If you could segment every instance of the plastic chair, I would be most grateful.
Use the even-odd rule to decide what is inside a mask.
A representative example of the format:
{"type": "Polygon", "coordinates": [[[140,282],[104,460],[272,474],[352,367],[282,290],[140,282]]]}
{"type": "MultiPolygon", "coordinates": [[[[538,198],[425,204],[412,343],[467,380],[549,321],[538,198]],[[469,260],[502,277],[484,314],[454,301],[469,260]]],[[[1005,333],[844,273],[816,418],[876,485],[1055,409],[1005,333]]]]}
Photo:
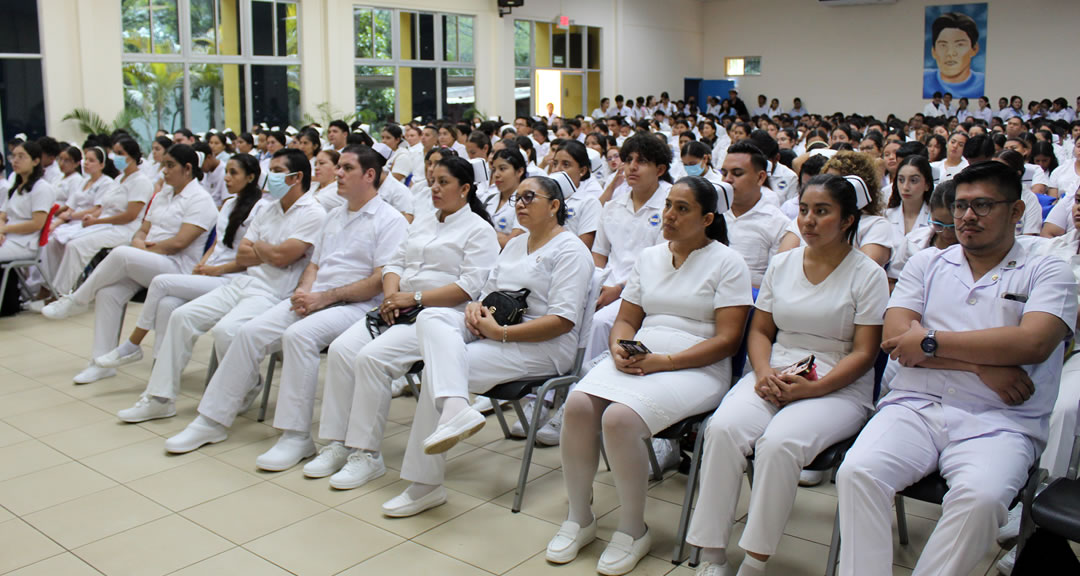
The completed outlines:
{"type": "Polygon", "coordinates": [[[60,204],[54,204],[47,214],[44,225],[39,233],[37,246],[32,257],[5,262],[0,265],[3,271],[0,281],[0,295],[5,294],[9,277],[15,269],[35,268],[44,280],[46,286],[55,299],[60,297],[51,282],[44,268],[42,260],[44,247],[48,244],[51,224],[54,217],[60,208],[60,204]]]}
{"type": "Polygon", "coordinates": [[[1075,431],[1071,458],[1065,477],[1056,479],[1036,497],[1029,507],[1024,508],[1021,523],[1021,536],[1017,546],[1017,558],[1019,558],[1025,540],[1038,528],[1054,533],[1074,542],[1080,542],[1080,424],[1080,423],[1079,420],[1075,431]]]}

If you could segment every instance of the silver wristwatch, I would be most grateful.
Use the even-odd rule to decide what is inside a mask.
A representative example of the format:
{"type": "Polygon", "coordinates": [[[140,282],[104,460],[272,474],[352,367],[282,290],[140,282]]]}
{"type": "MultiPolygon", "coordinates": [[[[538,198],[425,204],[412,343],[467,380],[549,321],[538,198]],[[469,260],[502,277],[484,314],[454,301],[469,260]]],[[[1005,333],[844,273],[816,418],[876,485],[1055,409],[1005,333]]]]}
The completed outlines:
{"type": "Polygon", "coordinates": [[[416,305],[418,306],[422,306],[422,292],[417,290],[414,294],[414,300],[416,305]]]}

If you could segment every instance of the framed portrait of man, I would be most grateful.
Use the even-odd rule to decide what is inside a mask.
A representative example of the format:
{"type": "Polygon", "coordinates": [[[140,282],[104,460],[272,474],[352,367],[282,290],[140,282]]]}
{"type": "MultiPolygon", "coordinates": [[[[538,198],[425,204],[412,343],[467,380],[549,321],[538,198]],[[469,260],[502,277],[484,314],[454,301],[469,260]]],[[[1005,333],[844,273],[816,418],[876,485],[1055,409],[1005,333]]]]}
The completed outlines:
{"type": "Polygon", "coordinates": [[[923,98],[928,100],[935,92],[950,93],[956,98],[978,98],[985,93],[986,50],[987,44],[987,3],[926,6],[925,11],[925,42],[924,53],[923,98]]]}

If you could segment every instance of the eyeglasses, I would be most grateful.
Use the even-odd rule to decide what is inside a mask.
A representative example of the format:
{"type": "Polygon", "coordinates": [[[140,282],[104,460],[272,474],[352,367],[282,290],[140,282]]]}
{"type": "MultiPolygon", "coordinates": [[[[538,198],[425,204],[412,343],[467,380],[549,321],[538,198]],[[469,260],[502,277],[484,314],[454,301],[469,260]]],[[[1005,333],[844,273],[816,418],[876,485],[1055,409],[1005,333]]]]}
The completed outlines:
{"type": "Polygon", "coordinates": [[[932,217],[928,217],[928,226],[936,233],[940,233],[949,228],[955,228],[955,224],[946,224],[946,223],[934,220],[932,217]]]}
{"type": "Polygon", "coordinates": [[[976,199],[970,202],[963,200],[957,200],[952,205],[952,213],[954,217],[961,218],[965,215],[969,208],[974,212],[976,216],[983,217],[987,216],[995,204],[1010,204],[1015,201],[1009,200],[1002,200],[996,201],[985,199],[976,199]]]}
{"type": "Polygon", "coordinates": [[[521,194],[512,194],[509,199],[512,205],[516,205],[520,201],[526,206],[530,205],[537,197],[548,199],[550,199],[550,196],[546,196],[532,191],[528,191],[521,194]]]}

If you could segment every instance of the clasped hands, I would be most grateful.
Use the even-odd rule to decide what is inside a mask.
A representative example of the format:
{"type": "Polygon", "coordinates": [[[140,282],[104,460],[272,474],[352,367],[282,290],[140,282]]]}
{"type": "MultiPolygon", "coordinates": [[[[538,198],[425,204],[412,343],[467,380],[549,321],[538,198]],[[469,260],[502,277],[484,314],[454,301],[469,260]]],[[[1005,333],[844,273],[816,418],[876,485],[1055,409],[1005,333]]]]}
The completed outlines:
{"type": "Polygon", "coordinates": [[[474,336],[496,340],[502,340],[504,335],[504,327],[496,322],[491,312],[479,302],[470,302],[467,306],[465,312],[466,325],[468,329],[474,336]]]}
{"type": "Polygon", "coordinates": [[[414,294],[399,291],[389,295],[385,296],[379,308],[379,313],[384,322],[391,326],[395,324],[395,320],[398,316],[401,310],[410,308],[416,306],[415,298],[414,294]]]}
{"type": "Polygon", "coordinates": [[[754,387],[756,394],[780,409],[792,402],[813,396],[814,382],[799,375],[782,373],[772,368],[767,368],[767,372],[757,375],[757,381],[754,387]]]}

